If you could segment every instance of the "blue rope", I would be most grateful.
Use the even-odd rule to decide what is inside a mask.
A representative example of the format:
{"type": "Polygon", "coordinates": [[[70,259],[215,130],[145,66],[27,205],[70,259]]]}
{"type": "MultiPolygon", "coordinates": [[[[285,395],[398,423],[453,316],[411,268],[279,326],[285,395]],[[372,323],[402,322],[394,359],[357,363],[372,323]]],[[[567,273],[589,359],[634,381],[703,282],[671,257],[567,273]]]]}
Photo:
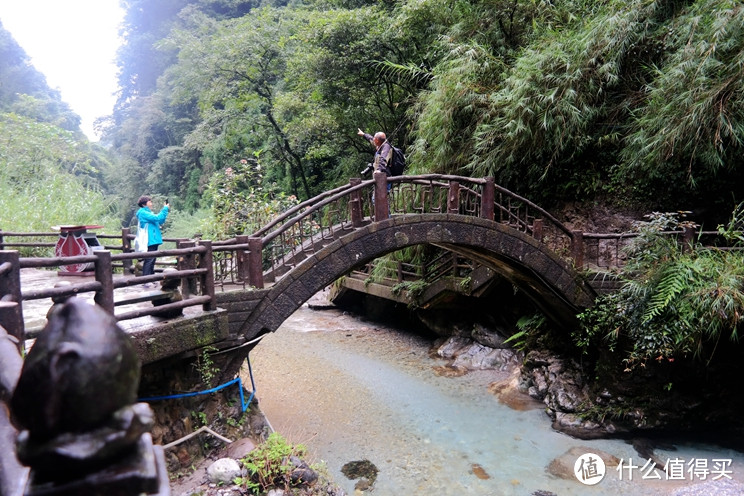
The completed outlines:
{"type": "Polygon", "coordinates": [[[244,393],[241,379],[238,377],[228,382],[210,389],[202,391],[170,395],[140,398],[138,400],[146,402],[182,398],[208,394],[218,391],[236,383],[238,384],[242,411],[244,414],[255,395],[256,389],[249,357],[247,359],[252,389],[251,394],[247,402],[244,399],[244,393]]]}

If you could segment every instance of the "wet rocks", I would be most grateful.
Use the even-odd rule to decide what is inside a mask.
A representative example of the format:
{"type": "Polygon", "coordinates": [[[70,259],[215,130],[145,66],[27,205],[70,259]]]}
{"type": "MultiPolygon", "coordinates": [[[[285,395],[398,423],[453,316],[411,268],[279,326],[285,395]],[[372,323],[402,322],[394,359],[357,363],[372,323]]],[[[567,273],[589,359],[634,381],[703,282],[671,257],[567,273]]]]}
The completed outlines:
{"type": "Polygon", "coordinates": [[[519,372],[516,368],[512,377],[506,380],[493,382],[488,387],[489,392],[497,397],[500,402],[513,410],[522,411],[537,409],[544,407],[543,403],[531,397],[519,389],[519,372]]]}
{"type": "Polygon", "coordinates": [[[365,460],[354,461],[346,463],[341,469],[341,471],[345,476],[351,480],[360,479],[355,485],[355,490],[360,491],[366,491],[371,489],[376,480],[379,469],[369,460],[363,459],[365,460]]]}
{"type": "Polygon", "coordinates": [[[293,485],[298,485],[302,484],[311,485],[317,481],[319,477],[317,472],[311,469],[307,463],[295,456],[291,456],[289,459],[292,468],[289,475],[293,485]]]}
{"type": "Polygon", "coordinates": [[[582,415],[591,405],[590,389],[584,378],[580,366],[574,360],[561,358],[544,351],[531,351],[526,357],[523,366],[521,388],[534,398],[542,401],[547,407],[547,412],[553,421],[553,428],[560,431],[581,439],[589,439],[605,437],[616,432],[617,428],[612,422],[601,424],[587,419],[582,415]]]}
{"type": "Polygon", "coordinates": [[[488,369],[505,370],[511,366],[517,366],[522,358],[521,352],[511,349],[494,349],[483,345],[470,338],[461,336],[454,336],[447,339],[436,347],[435,354],[440,357],[453,360],[450,366],[457,369],[474,370],[484,370],[488,369]]]}

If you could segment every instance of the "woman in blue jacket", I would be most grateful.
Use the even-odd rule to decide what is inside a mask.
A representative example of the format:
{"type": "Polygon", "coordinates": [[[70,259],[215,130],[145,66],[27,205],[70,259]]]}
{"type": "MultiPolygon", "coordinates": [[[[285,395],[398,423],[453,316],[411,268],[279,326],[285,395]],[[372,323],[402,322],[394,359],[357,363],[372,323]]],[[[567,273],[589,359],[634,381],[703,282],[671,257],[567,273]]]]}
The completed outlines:
{"type": "MultiPolygon", "coordinates": [[[[167,201],[161,210],[158,214],[154,214],[151,209],[152,205],[152,199],[148,196],[141,196],[138,201],[139,209],[136,214],[138,221],[138,229],[147,229],[148,237],[148,252],[157,251],[160,244],[162,244],[162,236],[160,226],[163,225],[169,212],[169,205],[167,201]]],[[[146,258],[143,264],[143,276],[154,274],[155,258],[146,258]]],[[[155,286],[155,283],[145,283],[144,287],[155,286]]]]}

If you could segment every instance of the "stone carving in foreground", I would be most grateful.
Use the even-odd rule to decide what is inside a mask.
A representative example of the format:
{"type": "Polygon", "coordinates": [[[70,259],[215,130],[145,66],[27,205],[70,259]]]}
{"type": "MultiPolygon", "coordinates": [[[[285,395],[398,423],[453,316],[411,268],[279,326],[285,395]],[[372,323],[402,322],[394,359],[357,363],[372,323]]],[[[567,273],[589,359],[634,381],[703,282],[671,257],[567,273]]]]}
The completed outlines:
{"type": "Polygon", "coordinates": [[[139,358],[127,335],[120,328],[113,317],[101,309],[76,298],[72,298],[52,311],[48,323],[27,355],[10,402],[11,421],[19,430],[16,443],[17,459],[30,468],[24,491],[25,496],[44,495],[95,495],[118,496],[146,494],[168,495],[170,491],[161,447],[153,446],[150,431],[153,424],[152,411],[147,403],[136,403],[140,374],[139,358]]]}

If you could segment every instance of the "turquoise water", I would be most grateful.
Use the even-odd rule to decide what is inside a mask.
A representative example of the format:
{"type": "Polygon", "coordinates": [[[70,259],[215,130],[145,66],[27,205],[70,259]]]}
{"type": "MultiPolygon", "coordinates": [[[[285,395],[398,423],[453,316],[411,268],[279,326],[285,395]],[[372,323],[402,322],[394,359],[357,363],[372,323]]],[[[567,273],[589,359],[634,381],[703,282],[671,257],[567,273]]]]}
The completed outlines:
{"type": "Polygon", "coordinates": [[[346,478],[340,468],[349,461],[368,459],[380,470],[371,493],[376,496],[423,495],[530,495],[538,491],[549,491],[557,495],[667,495],[682,487],[704,482],[701,475],[706,467],[713,470],[715,463],[723,464],[725,475],[715,474],[722,479],[744,480],[744,454],[712,446],[679,444],[675,451],[656,451],[660,460],[673,459],[672,466],[692,464],[698,475],[672,473],[678,480],[666,480],[665,472],[640,472],[645,461],[623,440],[580,441],[550,429],[550,419],[542,409],[519,411],[507,407],[487,390],[490,383],[508,378],[502,371],[476,371],[461,377],[440,377],[434,370],[447,362],[430,356],[430,342],[419,337],[360,320],[339,311],[315,311],[304,307],[283,324],[277,332],[267,336],[251,354],[260,405],[274,428],[295,442],[306,443],[315,461],[324,461],[333,479],[351,495],[357,482],[346,478]],[[548,474],[547,465],[572,447],[599,449],[639,468],[620,473],[610,466],[601,482],[592,486],[582,484],[576,477],[566,480],[548,474]]]}

